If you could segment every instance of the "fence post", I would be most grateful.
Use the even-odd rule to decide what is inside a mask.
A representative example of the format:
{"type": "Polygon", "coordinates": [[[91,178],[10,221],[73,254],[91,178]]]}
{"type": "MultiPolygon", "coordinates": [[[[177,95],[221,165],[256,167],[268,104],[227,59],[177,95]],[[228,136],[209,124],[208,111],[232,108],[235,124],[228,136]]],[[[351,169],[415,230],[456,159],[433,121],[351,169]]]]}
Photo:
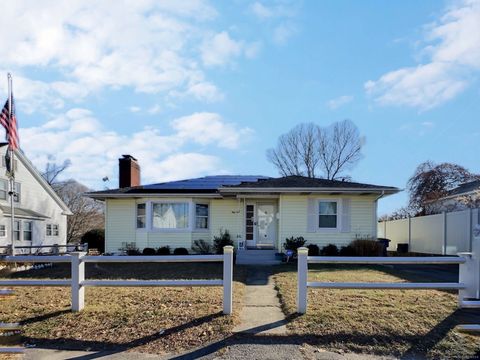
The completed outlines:
{"type": "Polygon", "coordinates": [[[308,267],[308,262],[307,258],[308,254],[308,248],[302,247],[297,250],[298,257],[297,258],[298,269],[297,280],[297,312],[301,314],[305,314],[307,310],[307,289],[308,267]]]}
{"type": "Polygon", "coordinates": [[[445,212],[442,212],[443,218],[442,216],[443,226],[443,255],[447,255],[447,216],[447,212],[443,211],[445,212]]]}
{"type": "Polygon", "coordinates": [[[70,254],[71,256],[71,293],[72,311],[76,312],[81,311],[84,307],[84,296],[85,288],[81,284],[85,278],[85,262],[82,261],[82,257],[87,254],[84,252],[74,252],[70,254]]]}
{"type": "Polygon", "coordinates": [[[223,314],[230,315],[232,312],[232,292],[233,288],[232,284],[233,280],[233,256],[234,246],[225,246],[223,249],[224,252],[223,257],[223,314]]]}
{"type": "Polygon", "coordinates": [[[472,247],[472,253],[459,253],[458,256],[463,256],[466,260],[465,264],[460,264],[459,271],[459,282],[464,284],[467,288],[459,290],[459,304],[461,308],[461,302],[466,299],[480,299],[480,234],[478,234],[473,238],[472,247]]]}

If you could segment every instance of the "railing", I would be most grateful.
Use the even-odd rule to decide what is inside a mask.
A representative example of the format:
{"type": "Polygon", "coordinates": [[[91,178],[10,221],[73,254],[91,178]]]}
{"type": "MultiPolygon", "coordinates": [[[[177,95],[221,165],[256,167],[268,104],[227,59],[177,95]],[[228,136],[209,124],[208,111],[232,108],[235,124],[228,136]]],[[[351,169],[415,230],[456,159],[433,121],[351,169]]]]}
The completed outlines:
{"type": "MultiPolygon", "coordinates": [[[[84,251],[84,252],[88,251],[88,244],[84,244],[70,244],[62,245],[58,244],[46,245],[32,245],[26,246],[28,245],[15,246],[15,253],[25,254],[25,252],[18,250],[27,250],[26,253],[32,255],[32,250],[35,250],[35,253],[38,253],[38,255],[47,254],[62,254],[61,248],[66,250],[62,253],[67,253],[77,251],[84,251]],[[40,252],[44,249],[50,249],[50,252],[40,252]]],[[[2,253],[11,254],[12,252],[12,245],[6,245],[4,246],[0,246],[0,250],[2,253]]]]}
{"type": "MultiPolygon", "coordinates": [[[[304,247],[298,249],[297,300],[297,313],[304,314],[307,310],[307,294],[308,288],[351,289],[437,289],[458,290],[458,306],[461,308],[480,308],[480,263],[480,237],[476,237],[472,243],[472,253],[459,253],[457,257],[336,257],[332,257],[320,256],[316,257],[308,256],[308,249],[304,247]],[[459,281],[455,283],[444,283],[372,282],[373,283],[357,282],[348,283],[342,282],[322,282],[308,281],[308,264],[459,264],[459,281]]],[[[470,326],[465,326],[465,330],[480,330],[480,325],[470,326]]]]}
{"type": "Polygon", "coordinates": [[[0,262],[63,263],[71,263],[71,279],[59,280],[44,279],[40,280],[0,280],[0,286],[71,286],[72,311],[78,312],[84,308],[86,286],[118,287],[145,286],[149,287],[156,286],[167,287],[176,286],[223,286],[223,314],[232,314],[233,246],[224,246],[224,255],[197,255],[175,256],[87,256],[85,252],[76,252],[62,256],[10,256],[0,257],[0,262]],[[85,280],[85,266],[87,262],[100,263],[136,263],[140,262],[161,263],[167,263],[180,262],[184,263],[197,262],[223,262],[223,278],[212,280],[85,280]]]}

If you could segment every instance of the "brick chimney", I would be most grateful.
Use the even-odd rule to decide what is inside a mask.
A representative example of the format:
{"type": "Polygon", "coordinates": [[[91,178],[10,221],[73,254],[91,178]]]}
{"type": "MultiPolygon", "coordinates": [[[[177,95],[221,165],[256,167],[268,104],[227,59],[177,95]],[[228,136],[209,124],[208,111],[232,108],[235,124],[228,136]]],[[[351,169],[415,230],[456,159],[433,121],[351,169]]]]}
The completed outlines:
{"type": "Polygon", "coordinates": [[[119,159],[119,188],[128,187],[134,187],[140,185],[140,167],[136,159],[130,155],[122,155],[122,158],[119,159]]]}

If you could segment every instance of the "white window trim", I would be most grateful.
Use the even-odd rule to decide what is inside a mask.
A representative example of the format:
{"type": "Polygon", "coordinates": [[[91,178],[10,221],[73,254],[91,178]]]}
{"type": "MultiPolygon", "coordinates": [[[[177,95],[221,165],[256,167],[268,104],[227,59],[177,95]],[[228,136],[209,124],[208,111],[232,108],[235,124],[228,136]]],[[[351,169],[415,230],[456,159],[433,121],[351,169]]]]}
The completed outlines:
{"type": "Polygon", "coordinates": [[[46,223],[45,226],[45,236],[49,238],[53,238],[61,236],[60,235],[60,228],[59,224],[50,223],[46,223]],[[51,233],[49,236],[48,231],[48,226],[52,227],[51,228],[51,233]],[[56,235],[54,229],[55,225],[57,228],[57,233],[56,235]]]}
{"type": "Polygon", "coordinates": [[[316,203],[317,207],[316,216],[317,216],[316,221],[317,227],[316,225],[317,232],[334,233],[339,233],[341,230],[342,207],[342,203],[341,199],[337,198],[316,198],[316,203]],[[335,228],[324,228],[319,226],[320,206],[320,202],[336,202],[337,206],[337,214],[336,212],[337,219],[337,223],[335,228]]]}
{"type": "Polygon", "coordinates": [[[211,220],[210,213],[210,202],[196,201],[193,204],[193,208],[194,218],[192,219],[194,232],[209,232],[210,230],[210,218],[211,220]],[[197,203],[199,205],[207,205],[208,207],[207,220],[207,228],[197,228],[196,225],[196,217],[197,219],[196,211],[196,207],[197,203]]]}
{"type": "Polygon", "coordinates": [[[148,221],[149,215],[149,203],[145,201],[140,201],[135,204],[135,213],[134,226],[137,232],[146,232],[148,228],[149,224],[149,219],[148,221]],[[142,205],[140,204],[145,204],[145,227],[141,228],[139,228],[137,224],[138,218],[138,205],[142,205]]]}
{"type": "Polygon", "coordinates": [[[7,226],[4,224],[0,224],[0,227],[4,227],[4,228],[5,235],[1,236],[3,235],[0,235],[0,238],[7,238],[7,226]]]}
{"type": "Polygon", "coordinates": [[[184,233],[193,232],[193,219],[195,215],[194,203],[193,200],[184,200],[177,199],[173,200],[152,201],[148,202],[148,208],[150,209],[149,214],[147,228],[149,232],[156,233],[184,233]],[[189,217],[188,222],[188,226],[185,228],[155,228],[153,225],[153,206],[156,204],[188,204],[188,213],[189,217]]]}
{"type": "Polygon", "coordinates": [[[21,230],[22,234],[21,237],[22,241],[27,241],[32,242],[33,240],[33,236],[34,222],[30,220],[25,220],[21,221],[21,230]],[[30,234],[31,240],[25,240],[25,232],[30,232],[30,234]],[[25,230],[25,226],[24,228],[25,223],[30,223],[31,225],[31,227],[29,231],[25,230]]]}
{"type": "Polygon", "coordinates": [[[4,179],[0,179],[0,181],[4,183],[5,185],[5,190],[1,190],[4,191],[5,191],[5,198],[1,197],[0,196],[0,200],[6,201],[9,200],[9,194],[8,196],[9,190],[9,185],[8,180],[4,179]]]}

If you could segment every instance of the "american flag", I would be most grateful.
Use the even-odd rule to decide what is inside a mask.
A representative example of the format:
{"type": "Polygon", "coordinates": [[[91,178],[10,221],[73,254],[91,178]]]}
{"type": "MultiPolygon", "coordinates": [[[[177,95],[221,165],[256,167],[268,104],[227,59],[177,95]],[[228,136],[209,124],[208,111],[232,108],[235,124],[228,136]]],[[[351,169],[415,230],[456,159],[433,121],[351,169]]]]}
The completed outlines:
{"type": "Polygon", "coordinates": [[[0,117],[0,124],[5,128],[6,132],[6,136],[9,146],[10,150],[17,150],[19,147],[19,142],[17,122],[16,120],[14,103],[12,98],[12,110],[11,119],[9,119],[9,101],[7,100],[1,112],[0,117]]]}

